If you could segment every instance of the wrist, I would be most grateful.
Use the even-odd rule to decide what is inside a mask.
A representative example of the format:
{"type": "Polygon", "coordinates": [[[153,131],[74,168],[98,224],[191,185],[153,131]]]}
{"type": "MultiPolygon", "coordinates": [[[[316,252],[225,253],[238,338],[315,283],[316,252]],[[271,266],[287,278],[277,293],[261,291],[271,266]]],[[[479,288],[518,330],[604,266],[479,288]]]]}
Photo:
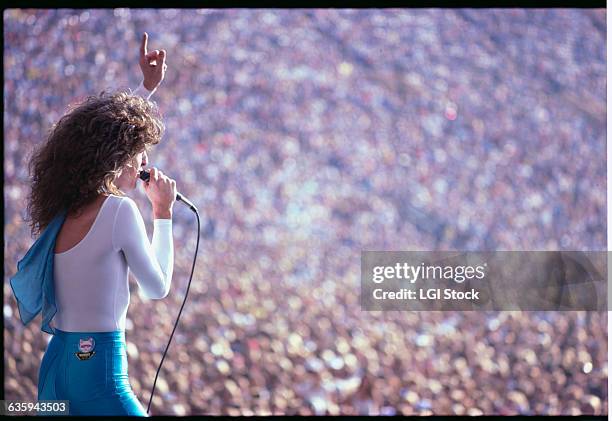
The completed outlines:
{"type": "Polygon", "coordinates": [[[143,80],[143,83],[142,83],[145,89],[151,92],[155,90],[157,86],[154,83],[143,80]]]}
{"type": "Polygon", "coordinates": [[[170,208],[153,208],[153,211],[154,219],[172,219],[172,209],[170,208]]]}

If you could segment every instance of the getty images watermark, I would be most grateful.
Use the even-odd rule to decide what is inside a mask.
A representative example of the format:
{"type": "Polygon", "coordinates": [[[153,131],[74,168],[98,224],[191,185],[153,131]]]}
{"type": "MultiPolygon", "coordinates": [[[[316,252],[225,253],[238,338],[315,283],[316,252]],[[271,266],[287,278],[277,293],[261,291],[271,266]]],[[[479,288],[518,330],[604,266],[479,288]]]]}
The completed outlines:
{"type": "Polygon", "coordinates": [[[437,310],[576,310],[607,311],[607,252],[557,251],[514,251],[480,252],[417,251],[413,252],[363,251],[361,262],[361,305],[364,310],[437,310]]]}

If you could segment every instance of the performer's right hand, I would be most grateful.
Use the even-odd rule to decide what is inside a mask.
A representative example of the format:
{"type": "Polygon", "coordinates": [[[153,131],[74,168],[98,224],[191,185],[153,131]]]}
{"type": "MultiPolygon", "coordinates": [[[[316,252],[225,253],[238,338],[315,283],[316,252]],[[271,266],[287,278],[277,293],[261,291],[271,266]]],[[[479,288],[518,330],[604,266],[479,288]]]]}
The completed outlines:
{"type": "Polygon", "coordinates": [[[176,200],[177,193],[176,182],[172,179],[163,174],[163,172],[153,166],[150,170],[150,177],[149,181],[145,183],[145,192],[153,207],[154,219],[171,219],[172,215],[172,209],[173,205],[176,200]]]}

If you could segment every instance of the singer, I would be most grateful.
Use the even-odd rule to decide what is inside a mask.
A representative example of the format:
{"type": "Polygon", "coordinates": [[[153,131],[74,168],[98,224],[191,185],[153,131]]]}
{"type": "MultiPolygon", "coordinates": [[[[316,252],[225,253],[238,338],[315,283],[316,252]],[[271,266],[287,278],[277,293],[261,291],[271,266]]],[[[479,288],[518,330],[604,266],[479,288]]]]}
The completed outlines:
{"type": "Polygon", "coordinates": [[[102,94],[90,97],[72,109],[54,125],[47,140],[35,153],[30,164],[32,184],[28,202],[28,212],[32,234],[41,234],[19,264],[17,273],[10,281],[19,309],[21,319],[26,325],[42,310],[42,330],[53,335],[44,354],[39,373],[38,400],[69,400],[70,415],[147,415],[129,385],[125,336],[125,321],[130,298],[128,283],[128,268],[136,278],[142,295],[151,299],[163,299],[169,292],[173,270],[172,210],[177,193],[176,182],[155,168],[150,168],[150,179],[145,185],[146,194],[152,205],[154,219],[152,241],[148,240],[144,222],[136,203],[124,193],[136,188],[139,172],[148,165],[147,151],[161,140],[164,128],[155,104],[148,100],[164,78],[167,67],[165,50],[147,52],[148,35],[144,33],[140,48],[140,65],[143,75],[142,91],[149,90],[147,99],[128,93],[102,94]]]}

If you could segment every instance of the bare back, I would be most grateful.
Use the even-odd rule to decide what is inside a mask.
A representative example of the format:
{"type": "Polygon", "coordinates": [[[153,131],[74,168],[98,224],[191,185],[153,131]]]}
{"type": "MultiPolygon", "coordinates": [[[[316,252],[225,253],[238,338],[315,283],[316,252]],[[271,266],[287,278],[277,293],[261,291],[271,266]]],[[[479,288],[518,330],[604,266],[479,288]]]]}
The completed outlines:
{"type": "Polygon", "coordinates": [[[62,253],[71,249],[83,240],[91,228],[105,199],[107,196],[101,194],[94,201],[83,208],[78,216],[68,214],[57,237],[54,253],[62,253]]]}

